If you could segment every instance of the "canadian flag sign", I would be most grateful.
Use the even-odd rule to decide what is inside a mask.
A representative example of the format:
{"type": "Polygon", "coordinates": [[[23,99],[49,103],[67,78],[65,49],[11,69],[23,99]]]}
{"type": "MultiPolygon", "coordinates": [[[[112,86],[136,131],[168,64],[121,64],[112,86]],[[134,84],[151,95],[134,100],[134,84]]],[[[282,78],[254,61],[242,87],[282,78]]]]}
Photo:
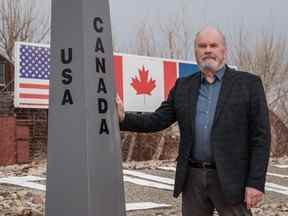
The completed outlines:
{"type": "Polygon", "coordinates": [[[136,112],[150,112],[155,110],[159,106],[162,101],[166,99],[177,78],[193,74],[198,71],[198,66],[192,62],[185,62],[173,60],[148,57],[123,54],[114,54],[114,63],[116,83],[116,89],[124,104],[125,110],[136,112]]]}

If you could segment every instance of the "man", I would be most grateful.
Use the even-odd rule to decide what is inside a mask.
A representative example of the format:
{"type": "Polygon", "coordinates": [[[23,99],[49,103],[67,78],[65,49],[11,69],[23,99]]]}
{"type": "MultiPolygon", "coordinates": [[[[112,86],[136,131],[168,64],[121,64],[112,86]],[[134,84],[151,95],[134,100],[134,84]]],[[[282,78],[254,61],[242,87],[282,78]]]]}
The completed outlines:
{"type": "Polygon", "coordinates": [[[264,191],[266,171],[268,163],[271,137],[267,105],[263,87],[260,78],[254,75],[229,68],[225,63],[227,55],[227,49],[224,35],[218,30],[212,27],[206,27],[197,34],[195,40],[195,54],[198,65],[201,71],[193,75],[177,80],[168,97],[154,113],[141,115],[125,113],[120,99],[116,99],[121,129],[142,132],[152,132],[162,130],[178,120],[180,134],[179,155],[177,159],[177,164],[175,180],[174,196],[177,197],[182,191],[182,212],[184,216],[207,216],[212,215],[215,208],[221,216],[251,215],[250,208],[255,207],[262,198],[264,191]]]}

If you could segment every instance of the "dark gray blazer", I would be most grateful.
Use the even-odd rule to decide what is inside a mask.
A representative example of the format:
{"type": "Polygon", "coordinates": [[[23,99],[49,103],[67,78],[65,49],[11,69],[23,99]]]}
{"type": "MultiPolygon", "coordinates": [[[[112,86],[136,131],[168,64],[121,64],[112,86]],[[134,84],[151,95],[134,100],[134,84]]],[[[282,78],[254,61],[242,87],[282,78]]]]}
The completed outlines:
{"type": "MultiPolygon", "coordinates": [[[[264,192],[266,172],[268,164],[271,138],[268,109],[264,91],[260,78],[254,75],[244,72],[237,71],[226,66],[217,106],[211,134],[211,141],[218,174],[225,195],[228,201],[232,204],[243,202],[245,189],[246,186],[252,187],[264,192]]],[[[176,198],[185,189],[185,185],[188,168],[188,160],[194,141],[195,114],[199,85],[200,87],[200,71],[196,74],[183,78],[177,80],[168,97],[155,112],[147,114],[136,114],[126,113],[125,118],[120,124],[121,130],[125,130],[141,132],[155,132],[166,128],[177,120],[180,130],[180,140],[175,180],[174,195],[176,198]]]]}

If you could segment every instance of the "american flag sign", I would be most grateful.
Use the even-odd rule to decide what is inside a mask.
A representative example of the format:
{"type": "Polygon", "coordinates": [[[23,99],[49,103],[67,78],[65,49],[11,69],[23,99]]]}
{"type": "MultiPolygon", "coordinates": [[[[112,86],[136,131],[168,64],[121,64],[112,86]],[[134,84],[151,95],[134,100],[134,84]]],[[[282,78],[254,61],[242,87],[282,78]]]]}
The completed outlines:
{"type": "Polygon", "coordinates": [[[50,50],[49,45],[34,44],[30,43],[18,42],[15,45],[15,82],[14,103],[15,107],[24,108],[48,108],[49,90],[50,61],[50,50]]]}

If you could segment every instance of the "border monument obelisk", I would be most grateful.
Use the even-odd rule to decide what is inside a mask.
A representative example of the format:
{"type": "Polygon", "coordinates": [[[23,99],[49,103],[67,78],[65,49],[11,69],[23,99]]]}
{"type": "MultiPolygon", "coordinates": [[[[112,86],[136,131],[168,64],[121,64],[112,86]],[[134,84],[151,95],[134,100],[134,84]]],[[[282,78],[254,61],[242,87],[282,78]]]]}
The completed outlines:
{"type": "Polygon", "coordinates": [[[125,216],[125,204],[120,145],[119,129],[115,106],[114,72],[112,58],[112,39],[110,21],[109,0],[52,0],[52,29],[51,41],[52,57],[51,66],[48,145],[48,171],[46,201],[46,216],[125,216]]]}

